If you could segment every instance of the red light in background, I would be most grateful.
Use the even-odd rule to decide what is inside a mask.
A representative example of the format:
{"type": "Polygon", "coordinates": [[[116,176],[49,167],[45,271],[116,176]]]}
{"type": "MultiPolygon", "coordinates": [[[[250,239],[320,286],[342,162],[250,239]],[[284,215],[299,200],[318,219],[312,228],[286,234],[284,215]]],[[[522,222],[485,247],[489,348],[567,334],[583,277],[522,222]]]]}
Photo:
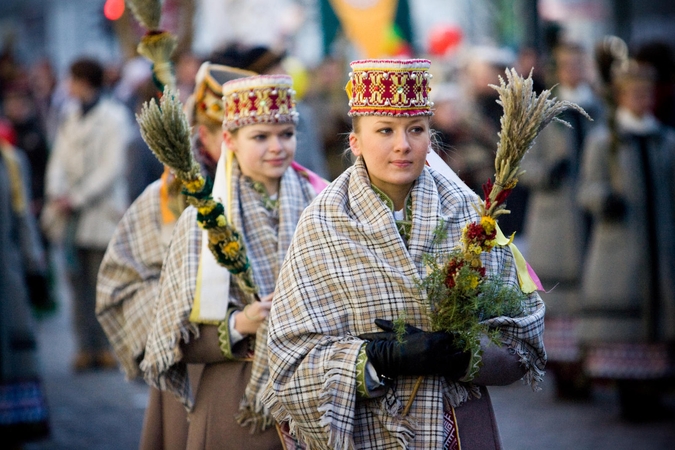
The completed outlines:
{"type": "Polygon", "coordinates": [[[104,7],[104,14],[107,19],[112,21],[117,20],[123,15],[125,8],[124,0],[106,0],[104,7]]]}

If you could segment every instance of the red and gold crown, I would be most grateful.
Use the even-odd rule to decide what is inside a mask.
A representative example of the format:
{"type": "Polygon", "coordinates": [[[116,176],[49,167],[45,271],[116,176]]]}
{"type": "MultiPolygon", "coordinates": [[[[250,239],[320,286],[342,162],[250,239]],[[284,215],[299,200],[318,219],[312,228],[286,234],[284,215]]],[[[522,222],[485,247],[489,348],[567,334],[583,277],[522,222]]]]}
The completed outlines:
{"type": "Polygon", "coordinates": [[[248,125],[259,123],[297,123],[298,119],[295,103],[295,92],[292,87],[292,78],[287,75],[259,75],[226,82],[223,86],[223,100],[225,107],[225,118],[223,124],[224,129],[233,130],[248,125]]]}
{"type": "Polygon", "coordinates": [[[355,61],[350,64],[352,71],[349,75],[350,79],[345,88],[348,95],[350,107],[349,116],[376,115],[403,116],[411,116],[432,115],[433,102],[429,100],[431,74],[429,73],[430,61],[423,59],[409,59],[407,60],[361,60],[355,61]]]}
{"type": "Polygon", "coordinates": [[[224,110],[222,96],[222,84],[233,79],[257,75],[253,72],[222,65],[212,64],[207,61],[202,64],[196,76],[195,80],[196,84],[194,93],[191,99],[193,103],[192,109],[195,119],[210,121],[218,125],[222,124],[224,117],[224,110]]]}

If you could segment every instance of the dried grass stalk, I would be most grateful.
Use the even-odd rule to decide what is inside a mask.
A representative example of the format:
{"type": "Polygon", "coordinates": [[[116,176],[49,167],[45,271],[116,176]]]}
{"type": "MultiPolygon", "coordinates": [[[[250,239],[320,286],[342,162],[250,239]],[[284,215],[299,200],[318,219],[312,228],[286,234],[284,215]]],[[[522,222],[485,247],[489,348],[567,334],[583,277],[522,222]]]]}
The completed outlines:
{"type": "Polygon", "coordinates": [[[157,30],[159,27],[161,16],[163,0],[125,0],[135,18],[148,30],[157,30]]]}
{"type": "Polygon", "coordinates": [[[154,98],[144,104],[142,110],[136,117],[143,138],[160,162],[170,167],[181,181],[186,182],[195,181],[201,177],[200,168],[191,151],[190,136],[190,127],[177,94],[166,85],[163,95],[158,104],[154,98]]]}
{"type": "Polygon", "coordinates": [[[514,68],[505,70],[507,82],[500,76],[500,86],[489,85],[500,93],[498,102],[503,108],[504,112],[501,118],[501,127],[495,161],[495,182],[486,193],[486,197],[477,208],[480,215],[495,217],[511,212],[506,210],[503,199],[516,185],[521,174],[520,164],[524,155],[532,146],[537,135],[554,120],[569,127],[572,125],[556,117],[568,109],[576,110],[590,120],[593,119],[578,105],[568,101],[557,101],[556,97],[550,98],[551,90],[545,90],[538,96],[533,89],[532,73],[526,78],[521,77],[514,68]]]}
{"type": "Polygon", "coordinates": [[[183,185],[188,202],[198,210],[198,224],[210,234],[208,246],[218,263],[227,269],[235,278],[239,286],[243,291],[252,295],[257,299],[258,287],[255,282],[243,238],[227,220],[223,205],[212,197],[212,181],[203,177],[191,149],[190,136],[190,129],[187,118],[177,94],[165,85],[163,96],[158,103],[153,99],[144,104],[141,113],[136,116],[143,138],[158,159],[172,170],[183,185]]]}

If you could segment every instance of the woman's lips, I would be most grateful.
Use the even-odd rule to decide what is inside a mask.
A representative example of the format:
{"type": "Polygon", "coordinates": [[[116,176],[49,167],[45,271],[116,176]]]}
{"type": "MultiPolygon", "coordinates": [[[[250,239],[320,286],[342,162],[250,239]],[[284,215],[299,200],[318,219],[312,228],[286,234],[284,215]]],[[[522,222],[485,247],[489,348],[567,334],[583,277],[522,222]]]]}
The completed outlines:
{"type": "Polygon", "coordinates": [[[412,162],[407,160],[393,160],[395,161],[391,161],[391,164],[397,167],[403,168],[408,167],[412,165],[412,162]]]}
{"type": "Polygon", "coordinates": [[[280,166],[284,164],[286,160],[286,158],[278,158],[276,159],[272,159],[266,160],[267,163],[276,166],[280,166]]]}

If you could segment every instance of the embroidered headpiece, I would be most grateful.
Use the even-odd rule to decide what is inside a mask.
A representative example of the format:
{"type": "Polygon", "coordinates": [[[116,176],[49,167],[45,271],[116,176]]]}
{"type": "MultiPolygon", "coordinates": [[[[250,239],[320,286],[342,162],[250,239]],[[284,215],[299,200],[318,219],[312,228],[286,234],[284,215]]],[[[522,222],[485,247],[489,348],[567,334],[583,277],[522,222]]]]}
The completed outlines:
{"type": "Polygon", "coordinates": [[[259,75],[226,82],[223,86],[223,100],[225,108],[225,118],[222,126],[229,131],[248,125],[259,123],[297,123],[298,119],[295,103],[295,92],[292,88],[292,78],[287,75],[259,75]]]}
{"type": "Polygon", "coordinates": [[[350,111],[348,116],[377,115],[400,116],[411,116],[432,115],[433,102],[429,101],[430,83],[432,76],[428,71],[430,67],[430,61],[423,59],[409,59],[407,60],[361,60],[355,61],[350,64],[352,71],[349,75],[350,79],[345,88],[349,98],[350,111]]]}
{"type": "Polygon", "coordinates": [[[194,93],[191,100],[193,102],[192,111],[196,118],[201,120],[205,119],[221,126],[224,118],[224,110],[222,96],[222,84],[233,79],[257,75],[253,72],[222,65],[212,64],[207,61],[202,64],[195,78],[196,85],[194,93]]]}

